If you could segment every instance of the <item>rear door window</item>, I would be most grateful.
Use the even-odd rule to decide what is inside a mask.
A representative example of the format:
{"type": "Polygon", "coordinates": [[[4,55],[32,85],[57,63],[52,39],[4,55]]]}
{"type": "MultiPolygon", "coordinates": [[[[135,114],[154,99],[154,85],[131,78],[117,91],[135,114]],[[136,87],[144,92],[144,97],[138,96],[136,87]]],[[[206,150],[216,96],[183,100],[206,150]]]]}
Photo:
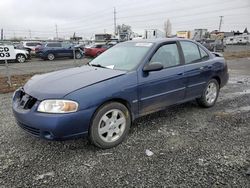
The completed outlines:
{"type": "Polygon", "coordinates": [[[102,45],[96,45],[95,49],[96,48],[102,48],[102,45]]]}
{"type": "Polygon", "coordinates": [[[62,47],[61,43],[50,43],[46,45],[48,46],[46,47],[62,47]]]}
{"type": "Polygon", "coordinates": [[[41,45],[41,43],[33,42],[29,42],[25,44],[27,45],[25,46],[34,46],[41,45]]]}
{"type": "Polygon", "coordinates": [[[200,52],[198,47],[195,43],[187,41],[180,41],[180,42],[184,56],[185,62],[187,64],[198,62],[202,59],[201,58],[200,52]]]}

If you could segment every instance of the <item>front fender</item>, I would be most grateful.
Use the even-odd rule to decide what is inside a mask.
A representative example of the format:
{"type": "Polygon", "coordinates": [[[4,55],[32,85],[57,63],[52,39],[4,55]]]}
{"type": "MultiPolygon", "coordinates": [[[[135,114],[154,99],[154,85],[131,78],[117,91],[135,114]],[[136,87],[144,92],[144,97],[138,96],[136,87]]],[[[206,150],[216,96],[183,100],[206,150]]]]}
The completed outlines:
{"type": "Polygon", "coordinates": [[[136,115],[138,112],[138,107],[137,84],[137,77],[136,72],[132,72],[134,73],[128,73],[124,75],[100,82],[94,84],[67,94],[64,98],[67,99],[77,101],[79,104],[79,110],[85,110],[90,108],[94,108],[96,109],[101,105],[104,103],[113,99],[121,99],[128,102],[131,109],[130,109],[132,113],[136,115]]]}

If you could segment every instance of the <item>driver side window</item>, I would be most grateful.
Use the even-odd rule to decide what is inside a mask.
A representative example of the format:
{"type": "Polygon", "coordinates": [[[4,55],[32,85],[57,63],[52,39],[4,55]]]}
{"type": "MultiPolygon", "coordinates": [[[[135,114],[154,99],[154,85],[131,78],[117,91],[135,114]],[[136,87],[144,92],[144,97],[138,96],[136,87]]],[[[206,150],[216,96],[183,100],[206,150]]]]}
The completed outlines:
{"type": "Polygon", "coordinates": [[[162,63],[164,68],[176,66],[180,64],[180,60],[178,50],[176,43],[171,43],[173,44],[167,44],[162,46],[157,50],[153,56],[150,61],[150,63],[154,62],[158,62],[162,63]]]}

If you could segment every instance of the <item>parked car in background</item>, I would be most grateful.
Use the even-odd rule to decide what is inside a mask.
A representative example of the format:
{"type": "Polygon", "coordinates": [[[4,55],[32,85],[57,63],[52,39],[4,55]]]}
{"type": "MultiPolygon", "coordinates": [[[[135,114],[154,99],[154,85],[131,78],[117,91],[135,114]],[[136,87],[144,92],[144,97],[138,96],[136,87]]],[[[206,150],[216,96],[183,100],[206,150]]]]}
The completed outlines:
{"type": "Polygon", "coordinates": [[[30,54],[27,50],[15,49],[16,57],[16,62],[20,63],[24,63],[25,62],[29,59],[30,59],[30,54]]]}
{"type": "Polygon", "coordinates": [[[23,47],[24,48],[29,51],[31,55],[35,55],[35,49],[38,45],[39,46],[43,44],[42,42],[32,41],[22,41],[21,44],[23,47]]]}
{"type": "Polygon", "coordinates": [[[36,55],[36,56],[41,58],[45,60],[47,59],[52,61],[53,60],[57,58],[63,58],[67,57],[70,58],[74,58],[74,49],[75,51],[75,58],[78,59],[82,58],[83,54],[82,50],[78,48],[74,47],[74,45],[69,43],[57,42],[50,42],[43,45],[39,46],[35,49],[36,55]]]}
{"type": "Polygon", "coordinates": [[[201,44],[207,48],[209,50],[213,52],[214,51],[220,51],[224,52],[225,45],[224,44],[223,40],[205,40],[200,42],[202,43],[201,44]]]}
{"type": "Polygon", "coordinates": [[[75,45],[75,48],[80,48],[84,53],[85,47],[87,45],[84,44],[79,44],[75,45]]]}
{"type": "Polygon", "coordinates": [[[185,102],[196,99],[199,105],[206,108],[214,106],[217,100],[220,89],[228,82],[228,69],[225,60],[217,53],[215,55],[200,44],[190,40],[169,38],[170,39],[132,41],[120,43],[108,50],[96,58],[87,65],[80,67],[62,70],[32,77],[24,86],[16,91],[13,96],[13,112],[19,126],[29,133],[37,137],[53,140],[57,140],[83,136],[88,136],[94,145],[103,148],[108,148],[113,147],[121,143],[125,138],[130,128],[132,121],[141,116],[164,109],[168,106],[185,102]]]}
{"type": "Polygon", "coordinates": [[[30,60],[30,54],[27,50],[23,49],[16,49],[16,48],[15,44],[11,43],[0,43],[0,45],[5,44],[9,45],[13,45],[15,49],[14,48],[15,54],[16,59],[12,61],[14,61],[19,63],[23,63],[26,62],[29,58],[30,60]]]}
{"type": "Polygon", "coordinates": [[[102,53],[114,45],[112,44],[95,44],[84,48],[85,55],[87,56],[96,57],[100,55],[102,53]]]}

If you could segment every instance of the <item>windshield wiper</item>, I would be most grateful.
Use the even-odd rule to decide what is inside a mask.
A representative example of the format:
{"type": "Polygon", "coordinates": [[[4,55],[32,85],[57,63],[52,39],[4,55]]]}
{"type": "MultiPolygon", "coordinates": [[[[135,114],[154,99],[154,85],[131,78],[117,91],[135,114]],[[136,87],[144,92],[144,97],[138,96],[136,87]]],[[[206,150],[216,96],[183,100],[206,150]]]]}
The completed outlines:
{"type": "Polygon", "coordinates": [[[99,64],[88,64],[91,66],[104,68],[108,68],[99,64]]]}

